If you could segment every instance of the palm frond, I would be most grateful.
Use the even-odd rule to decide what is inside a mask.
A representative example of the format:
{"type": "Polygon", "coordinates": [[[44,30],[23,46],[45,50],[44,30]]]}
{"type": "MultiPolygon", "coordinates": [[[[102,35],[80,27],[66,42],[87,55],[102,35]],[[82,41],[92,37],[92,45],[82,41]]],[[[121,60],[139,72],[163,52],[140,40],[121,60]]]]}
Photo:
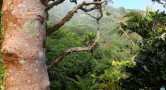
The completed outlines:
{"type": "Polygon", "coordinates": [[[78,89],[78,90],[87,90],[85,89],[84,82],[81,77],[78,76],[78,75],[76,75],[76,78],[80,79],[78,81],[72,78],[66,78],[75,84],[75,83],[78,89]],[[80,80],[81,79],[81,80],[80,80]]]}
{"type": "MultiPolygon", "coordinates": [[[[127,31],[128,26],[125,24],[121,22],[120,23],[121,28],[125,31],[127,31]]],[[[120,36],[124,35],[123,34],[123,31],[119,30],[117,35],[120,36]]],[[[118,26],[117,28],[119,28],[118,26]]]]}
{"type": "Polygon", "coordinates": [[[66,80],[67,82],[67,80],[66,76],[63,75],[55,71],[48,71],[48,72],[50,79],[50,83],[52,87],[57,88],[57,87],[61,87],[62,90],[66,90],[64,89],[68,87],[66,80]],[[55,78],[52,78],[50,77],[54,77],[55,78]]]}
{"type": "Polygon", "coordinates": [[[76,79],[80,82],[83,82],[82,78],[80,76],[76,75],[75,74],[76,79]]]}

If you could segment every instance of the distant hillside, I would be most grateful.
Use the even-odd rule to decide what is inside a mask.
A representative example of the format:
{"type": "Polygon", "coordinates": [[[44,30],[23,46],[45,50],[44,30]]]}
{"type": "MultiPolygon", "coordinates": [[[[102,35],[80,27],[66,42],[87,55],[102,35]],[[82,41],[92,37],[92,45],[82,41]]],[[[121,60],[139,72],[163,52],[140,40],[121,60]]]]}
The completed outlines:
{"type": "MultiPolygon", "coordinates": [[[[101,20],[100,21],[100,25],[101,37],[99,43],[99,44],[102,48],[103,46],[113,48],[113,42],[116,42],[122,46],[128,45],[131,46],[131,44],[128,40],[124,34],[122,37],[120,37],[118,36],[117,33],[119,30],[117,27],[119,22],[122,21],[126,20],[122,18],[124,14],[131,11],[130,9],[125,9],[124,7],[116,8],[115,8],[111,6],[107,6],[103,16],[101,20]],[[106,10],[107,11],[112,15],[108,16],[106,15],[106,10]]],[[[79,10],[78,13],[75,13],[71,20],[65,23],[65,25],[61,27],[61,29],[68,33],[70,32],[75,33],[83,40],[84,36],[86,33],[87,32],[92,32],[90,31],[96,32],[97,23],[96,23],[95,19],[92,18],[83,12],[84,11],[79,10]]],[[[48,23],[52,24],[56,24],[57,23],[71,10],[72,10],[75,5],[76,4],[69,4],[67,0],[66,2],[57,7],[54,8],[49,11],[49,19],[48,23]]],[[[136,44],[138,42],[142,39],[136,34],[134,33],[129,35],[136,44]]],[[[96,15],[99,13],[92,11],[94,12],[88,12],[95,15],[96,15]]],[[[136,10],[142,12],[140,13],[145,13],[145,11],[139,10],[136,10]]]]}

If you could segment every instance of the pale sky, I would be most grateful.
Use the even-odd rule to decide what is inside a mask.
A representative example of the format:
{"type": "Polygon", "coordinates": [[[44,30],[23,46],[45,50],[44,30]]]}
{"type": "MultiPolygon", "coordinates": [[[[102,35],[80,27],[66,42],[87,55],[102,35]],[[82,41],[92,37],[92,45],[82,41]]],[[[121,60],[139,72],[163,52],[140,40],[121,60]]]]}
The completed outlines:
{"type": "MultiPolygon", "coordinates": [[[[126,9],[138,9],[146,11],[146,7],[147,5],[151,5],[152,6],[152,10],[157,11],[159,9],[161,11],[166,10],[164,7],[163,9],[163,7],[160,3],[159,5],[156,1],[154,4],[150,1],[152,0],[111,0],[115,3],[111,4],[110,5],[116,8],[123,7],[126,9]]],[[[78,3],[80,3],[84,0],[78,0],[78,3]]],[[[94,1],[92,0],[85,0],[88,1],[94,1]]]]}
{"type": "Polygon", "coordinates": [[[114,4],[109,4],[112,6],[116,8],[123,7],[126,9],[138,9],[146,11],[146,6],[151,5],[153,10],[155,11],[159,10],[158,9],[162,11],[165,10],[166,10],[164,7],[163,9],[163,7],[160,3],[159,5],[156,1],[153,5],[153,1],[152,3],[151,0],[113,0],[114,4]]]}

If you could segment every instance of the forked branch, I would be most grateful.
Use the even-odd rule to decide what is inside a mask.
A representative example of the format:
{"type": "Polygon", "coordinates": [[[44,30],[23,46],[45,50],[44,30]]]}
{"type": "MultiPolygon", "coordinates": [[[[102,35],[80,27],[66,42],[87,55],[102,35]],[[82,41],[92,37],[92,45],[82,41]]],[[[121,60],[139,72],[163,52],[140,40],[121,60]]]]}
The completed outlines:
{"type": "MultiPolygon", "coordinates": [[[[166,3],[161,2],[161,0],[156,0],[156,2],[159,2],[157,3],[162,4],[165,9],[166,9],[166,5],[165,7],[166,3]]],[[[165,0],[163,0],[163,1],[164,1],[165,0]]]]}
{"type": "MultiPolygon", "coordinates": [[[[47,11],[54,7],[55,6],[56,6],[65,1],[66,0],[56,0],[58,1],[54,1],[53,3],[47,5],[46,10],[47,11]]],[[[48,3],[48,2],[47,1],[47,3],[48,3]]]]}
{"type": "Polygon", "coordinates": [[[75,13],[76,13],[78,9],[80,9],[86,12],[88,12],[92,10],[96,10],[95,9],[99,10],[100,16],[101,17],[95,17],[89,14],[87,15],[89,15],[93,18],[96,19],[98,25],[97,32],[97,36],[94,42],[93,43],[92,42],[90,46],[86,47],[74,47],[70,49],[67,50],[63,53],[55,60],[48,66],[47,65],[47,70],[49,70],[55,66],[67,55],[73,52],[88,51],[92,49],[96,44],[99,40],[100,38],[100,26],[99,21],[103,16],[103,14],[102,7],[98,8],[94,8],[97,6],[101,6],[101,4],[105,2],[107,3],[107,1],[105,0],[101,2],[85,2],[85,1],[78,5],[74,7],[72,11],[71,11],[57,24],[52,28],[47,30],[47,35],[48,35],[53,32],[57,30],[62,26],[63,26],[65,22],[71,19],[74,14],[75,13]],[[93,7],[89,9],[83,8],[84,5],[90,5],[93,4],[96,6],[94,7],[93,7]]]}
{"type": "Polygon", "coordinates": [[[91,50],[96,44],[99,40],[100,36],[100,31],[99,27],[100,29],[99,22],[100,21],[97,21],[98,25],[97,31],[98,29],[97,34],[97,36],[95,40],[90,46],[86,47],[74,47],[70,49],[67,50],[63,53],[55,60],[48,66],[47,65],[47,70],[49,70],[55,66],[67,55],[73,52],[87,51],[91,50]]]}
{"type": "MultiPolygon", "coordinates": [[[[67,50],[63,53],[55,60],[47,67],[47,70],[49,70],[55,66],[67,55],[73,52],[87,51],[91,50],[96,44],[99,40],[100,38],[100,26],[99,21],[102,17],[103,15],[102,11],[101,14],[99,18],[96,18],[97,23],[98,25],[97,32],[97,36],[94,42],[93,43],[92,42],[90,46],[86,47],[74,47],[70,49],[67,50]]],[[[101,12],[101,9],[100,10],[101,12]]],[[[94,18],[94,17],[93,16],[93,18],[94,18]]]]}
{"type": "Polygon", "coordinates": [[[107,1],[105,0],[101,2],[86,2],[84,1],[80,4],[74,7],[72,11],[68,12],[68,14],[58,23],[51,28],[47,30],[47,36],[53,32],[57,30],[62,26],[64,25],[66,21],[68,21],[73,17],[74,13],[77,13],[78,9],[80,9],[86,12],[88,12],[92,10],[93,10],[97,9],[93,7],[94,8],[89,9],[83,8],[84,5],[88,6],[86,5],[92,5],[92,4],[96,5],[100,5],[105,2],[107,1]]]}

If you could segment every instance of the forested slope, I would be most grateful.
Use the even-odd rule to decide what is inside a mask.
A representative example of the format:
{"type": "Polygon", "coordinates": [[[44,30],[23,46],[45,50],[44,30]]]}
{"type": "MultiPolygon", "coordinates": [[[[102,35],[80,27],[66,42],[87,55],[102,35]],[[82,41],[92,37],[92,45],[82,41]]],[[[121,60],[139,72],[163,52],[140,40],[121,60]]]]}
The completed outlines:
{"type": "MultiPolygon", "coordinates": [[[[120,74],[124,70],[121,68],[115,68],[118,67],[125,67],[122,65],[128,65],[127,63],[131,62],[131,56],[134,55],[130,53],[131,48],[131,44],[130,42],[125,35],[119,36],[118,37],[118,33],[119,29],[117,28],[120,21],[122,22],[126,20],[122,18],[124,14],[131,11],[132,10],[127,10],[122,7],[120,8],[114,8],[111,6],[107,6],[103,17],[100,21],[101,38],[100,39],[96,46],[90,51],[82,52],[76,52],[72,53],[67,56],[59,63],[57,67],[55,67],[49,71],[50,78],[51,82],[51,86],[52,90],[65,88],[68,90],[89,90],[90,88],[94,88],[94,90],[96,90],[95,87],[99,88],[100,84],[99,83],[103,83],[103,78],[108,75],[109,75],[116,79],[116,80],[109,79],[109,77],[107,77],[105,82],[109,81],[108,86],[107,83],[103,84],[101,84],[101,88],[109,86],[109,83],[114,83],[116,81],[122,77],[126,77],[126,75],[124,74],[120,74]],[[112,70],[116,72],[111,73],[107,73],[106,70],[110,72],[112,70]],[[117,77],[114,77],[114,74],[119,74],[117,77]],[[99,86],[94,86],[97,82],[99,86]],[[112,15],[107,15],[107,11],[108,12],[112,15]]],[[[89,45],[95,39],[96,35],[97,28],[97,24],[95,20],[86,14],[81,11],[79,11],[79,12],[75,14],[73,18],[58,30],[53,33],[47,37],[46,45],[47,47],[47,59],[50,61],[46,61],[48,65],[54,60],[62,53],[66,50],[73,47],[84,47],[89,45]]],[[[60,21],[66,14],[71,8],[67,8],[63,7],[68,5],[65,2],[63,6],[56,7],[50,10],[49,13],[48,28],[52,27],[52,26],[60,21]]],[[[135,33],[133,33],[128,36],[136,43],[140,42],[142,40],[140,36],[135,33]]],[[[90,12],[90,14],[98,15],[97,14],[97,12],[90,12]]],[[[142,11],[140,12],[144,13],[146,12],[142,11]]]]}
{"type": "MultiPolygon", "coordinates": [[[[157,90],[161,89],[165,90],[166,84],[166,48],[165,50],[166,42],[166,24],[165,26],[166,18],[166,13],[163,11],[153,11],[151,6],[147,6],[146,11],[138,10],[134,10],[126,9],[122,7],[118,8],[115,8],[109,5],[104,8],[104,5],[101,9],[105,9],[102,19],[100,21],[100,39],[98,43],[96,37],[99,37],[99,32],[97,35],[97,30],[98,25],[94,19],[82,11],[78,11],[72,18],[72,14],[67,14],[76,5],[68,1],[67,1],[49,10],[48,14],[47,27],[47,32],[52,31],[52,33],[47,33],[47,37],[44,40],[41,45],[44,50],[46,47],[46,55],[42,53],[39,53],[39,57],[42,56],[47,58],[46,61],[47,69],[49,77],[50,85],[50,90],[138,90],[142,89],[147,90],[157,90]],[[53,26],[62,20],[66,15],[67,15],[72,19],[64,18],[71,21],[63,22],[66,24],[60,23],[60,28],[53,30],[53,26]],[[93,47],[85,50],[79,47],[93,47]],[[51,65],[51,69],[47,68],[51,65]],[[75,51],[72,51],[74,46],[75,51]],[[62,60],[57,57],[63,58],[62,60]],[[97,42],[97,44],[92,43],[97,42]],[[94,47],[91,45],[95,45],[94,47]]],[[[1,73],[0,82],[0,89],[5,90],[5,85],[12,86],[5,83],[6,77],[9,78],[9,83],[13,78],[9,77],[8,73],[6,71],[6,66],[1,64],[5,63],[0,59],[0,69],[1,73]]],[[[1,34],[4,33],[4,24],[1,20],[0,24],[1,26],[1,34]]],[[[40,88],[42,82],[37,82],[32,86],[37,86],[37,88],[40,88]]],[[[98,16],[98,11],[93,12],[87,12],[94,16],[98,16]]],[[[165,7],[164,3],[160,2],[160,0],[152,0],[152,2],[157,2],[165,7]]],[[[39,71],[45,72],[42,70],[35,69],[36,72],[39,71]]],[[[36,63],[40,63],[41,61],[37,59],[36,63]]],[[[57,0],[58,3],[64,1],[62,0],[57,0]]],[[[36,80],[38,77],[33,74],[36,78],[32,80],[36,80]]],[[[94,2],[96,5],[101,2],[94,2]]],[[[0,41],[0,44],[2,41],[2,35],[0,41]]],[[[43,76],[41,80],[45,80],[43,76]]],[[[27,82],[30,82],[29,77],[27,82]]],[[[20,84],[17,86],[21,88],[20,84]]],[[[2,4],[2,0],[0,0],[1,4],[2,4]]],[[[49,7],[46,7],[48,11],[49,7]]],[[[11,26],[15,28],[15,25],[11,26]]],[[[1,57],[4,58],[3,54],[1,57]]],[[[23,44],[26,46],[28,44],[23,44]]],[[[7,59],[9,57],[6,55],[7,59]]],[[[87,6],[90,8],[91,6],[87,6]]],[[[72,13],[74,13],[74,9],[72,13]]],[[[8,45],[10,46],[10,42],[8,45]]],[[[43,61],[45,62],[45,58],[43,61]]],[[[40,19],[43,22],[44,21],[40,19]]]]}

